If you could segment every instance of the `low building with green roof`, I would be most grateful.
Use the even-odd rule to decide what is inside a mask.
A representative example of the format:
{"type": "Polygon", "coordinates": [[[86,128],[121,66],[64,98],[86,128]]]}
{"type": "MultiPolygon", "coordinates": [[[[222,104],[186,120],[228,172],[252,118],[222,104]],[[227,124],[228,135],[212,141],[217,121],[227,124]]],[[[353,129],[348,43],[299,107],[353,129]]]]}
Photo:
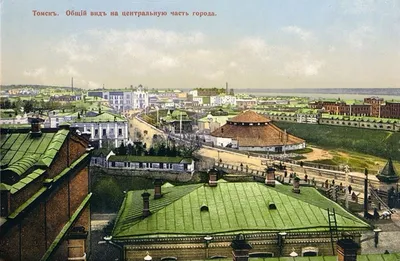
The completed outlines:
{"type": "Polygon", "coordinates": [[[193,158],[181,157],[153,156],[145,156],[123,155],[112,155],[113,153],[108,155],[107,163],[107,168],[111,169],[132,170],[140,170],[164,172],[186,172],[193,173],[195,169],[194,162],[193,158]]]}
{"type": "Polygon", "coordinates": [[[250,182],[222,182],[218,181],[217,186],[212,187],[206,184],[196,184],[180,186],[171,186],[161,187],[161,196],[155,197],[156,189],[147,193],[140,191],[128,191],[118,214],[112,234],[112,241],[122,246],[124,255],[123,260],[134,260],[145,256],[146,251],[151,252],[153,257],[159,259],[165,257],[174,257],[180,260],[196,260],[204,258],[206,246],[210,256],[230,256],[231,252],[230,243],[238,233],[244,233],[253,247],[251,253],[263,253],[270,256],[279,256],[278,233],[285,233],[285,244],[282,250],[283,256],[288,256],[293,246],[298,249],[313,248],[317,255],[332,255],[331,232],[328,217],[328,209],[335,209],[338,235],[345,232],[359,242],[361,233],[371,229],[369,224],[348,212],[338,204],[321,195],[318,191],[310,187],[301,187],[301,194],[293,193],[291,187],[285,185],[267,186],[262,183],[250,182]],[[213,238],[209,243],[205,245],[205,237],[213,238]]]}

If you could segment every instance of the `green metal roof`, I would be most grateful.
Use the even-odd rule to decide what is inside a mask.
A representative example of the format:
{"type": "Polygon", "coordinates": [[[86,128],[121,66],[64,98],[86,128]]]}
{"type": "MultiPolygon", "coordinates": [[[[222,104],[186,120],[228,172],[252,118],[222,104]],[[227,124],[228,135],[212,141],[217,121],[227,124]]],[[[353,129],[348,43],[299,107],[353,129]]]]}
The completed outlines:
{"type": "Polygon", "coordinates": [[[123,162],[152,163],[191,163],[192,159],[179,157],[175,157],[157,156],[142,156],[126,155],[128,156],[122,155],[114,155],[109,157],[108,161],[123,162]]]}
{"type": "MultiPolygon", "coordinates": [[[[291,186],[279,185],[273,188],[260,183],[250,182],[239,183],[219,182],[217,187],[211,187],[207,185],[199,184],[163,188],[163,198],[155,200],[150,197],[150,210],[153,214],[144,219],[141,217],[143,204],[141,195],[142,191],[132,191],[128,192],[120,210],[113,232],[113,238],[120,239],[144,236],[173,235],[234,234],[240,231],[252,232],[301,231],[325,231],[329,230],[326,208],[335,208],[337,216],[338,228],[342,230],[365,230],[371,228],[368,224],[348,212],[334,202],[326,198],[313,188],[307,187],[301,188],[301,194],[291,193],[291,186]],[[272,201],[276,204],[277,210],[269,210],[267,204],[272,201]],[[200,207],[204,204],[208,206],[209,211],[200,212],[200,207]]],[[[153,191],[149,191],[152,196],[153,191]]]]}
{"type": "Polygon", "coordinates": [[[379,173],[377,176],[377,178],[381,181],[392,183],[392,182],[394,183],[398,181],[400,177],[398,176],[392,161],[390,158],[384,167],[379,173]]]}
{"type": "Polygon", "coordinates": [[[58,130],[56,133],[42,133],[42,135],[38,137],[33,137],[28,133],[12,133],[1,136],[1,142],[0,149],[1,159],[0,163],[2,167],[2,171],[10,171],[21,177],[26,176],[27,172],[42,165],[49,167],[65,140],[70,130],[58,130]]]}
{"type": "Polygon", "coordinates": [[[73,119],[73,122],[96,122],[94,123],[101,122],[124,122],[128,121],[119,115],[115,114],[113,114],[108,112],[104,112],[94,117],[89,117],[81,116],[79,120],[78,118],[73,119]]]}

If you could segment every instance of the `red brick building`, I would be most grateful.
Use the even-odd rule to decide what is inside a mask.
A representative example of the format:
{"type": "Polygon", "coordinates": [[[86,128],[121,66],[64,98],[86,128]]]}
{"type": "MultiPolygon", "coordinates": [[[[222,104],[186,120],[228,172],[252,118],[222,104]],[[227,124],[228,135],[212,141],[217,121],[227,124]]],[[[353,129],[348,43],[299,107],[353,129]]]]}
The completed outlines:
{"type": "Polygon", "coordinates": [[[390,101],[386,101],[384,105],[381,105],[381,115],[379,115],[383,118],[395,118],[400,119],[400,102],[390,101]]]}
{"type": "Polygon", "coordinates": [[[364,102],[370,104],[371,104],[371,116],[376,117],[380,117],[380,108],[384,101],[384,99],[383,98],[375,97],[370,97],[368,98],[364,98],[364,102]]]}
{"type": "Polygon", "coordinates": [[[0,186],[1,198],[0,249],[0,259],[16,261],[21,260],[66,260],[72,257],[76,260],[87,260],[88,250],[90,240],[90,216],[89,201],[91,196],[89,181],[88,165],[90,158],[90,151],[88,147],[88,138],[80,135],[66,124],[61,126],[57,129],[40,129],[39,123],[32,123],[32,129],[1,129],[1,182],[0,186]]]}
{"type": "Polygon", "coordinates": [[[313,109],[324,109],[325,112],[330,112],[328,113],[338,115],[359,116],[371,116],[372,110],[372,105],[368,103],[358,103],[348,104],[344,101],[338,100],[334,101],[316,101],[309,104],[309,107],[313,109]]]}

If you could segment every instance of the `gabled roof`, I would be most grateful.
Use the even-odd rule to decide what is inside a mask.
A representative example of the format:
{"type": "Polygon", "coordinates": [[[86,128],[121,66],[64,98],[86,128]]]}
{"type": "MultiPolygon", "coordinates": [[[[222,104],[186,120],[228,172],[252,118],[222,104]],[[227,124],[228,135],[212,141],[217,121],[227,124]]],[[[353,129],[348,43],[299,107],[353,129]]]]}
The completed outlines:
{"type": "Polygon", "coordinates": [[[12,132],[8,134],[2,134],[0,147],[1,149],[1,160],[2,178],[7,180],[6,175],[10,176],[10,180],[3,182],[13,183],[20,180],[36,169],[43,167],[49,167],[68,136],[69,130],[63,129],[53,133],[44,133],[40,136],[36,137],[31,136],[30,133],[12,132]]]}
{"type": "Polygon", "coordinates": [[[329,231],[327,208],[335,208],[339,230],[361,230],[370,229],[369,225],[345,210],[339,205],[323,196],[313,188],[304,186],[300,194],[291,193],[291,186],[279,185],[272,187],[268,187],[261,183],[249,182],[237,183],[219,182],[217,187],[210,187],[206,185],[200,184],[163,188],[163,197],[159,199],[153,199],[153,191],[150,191],[150,210],[152,214],[146,218],[142,218],[142,191],[132,191],[128,192],[119,212],[113,232],[113,238],[118,239],[124,239],[143,236],[148,237],[161,235],[174,235],[235,234],[239,231],[255,232],[300,231],[329,231]],[[268,210],[268,204],[271,200],[277,206],[277,210],[268,210]],[[200,211],[201,206],[205,204],[209,211],[200,211]]]}
{"type": "Polygon", "coordinates": [[[234,117],[227,121],[233,122],[240,123],[266,123],[271,121],[271,120],[251,110],[247,110],[238,115],[234,117]]]}
{"type": "Polygon", "coordinates": [[[384,167],[379,173],[377,176],[377,178],[381,181],[389,183],[394,183],[398,181],[400,177],[398,176],[391,159],[390,158],[384,167]]]}

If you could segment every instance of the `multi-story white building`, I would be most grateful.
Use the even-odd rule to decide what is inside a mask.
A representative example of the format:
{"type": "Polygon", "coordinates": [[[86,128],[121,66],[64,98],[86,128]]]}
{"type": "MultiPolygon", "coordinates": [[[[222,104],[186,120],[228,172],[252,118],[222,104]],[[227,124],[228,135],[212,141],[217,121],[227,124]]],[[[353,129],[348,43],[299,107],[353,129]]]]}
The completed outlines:
{"type": "Polygon", "coordinates": [[[90,138],[92,142],[97,142],[99,148],[107,147],[112,148],[119,147],[122,143],[126,145],[129,140],[128,121],[124,118],[119,115],[112,114],[108,112],[105,112],[93,117],[82,117],[76,118],[71,122],[71,126],[78,127],[80,131],[85,133],[90,132],[91,135],[90,138]]]}
{"type": "Polygon", "coordinates": [[[148,92],[144,89],[142,85],[140,85],[135,89],[128,90],[112,91],[105,90],[101,91],[89,91],[88,96],[100,97],[105,99],[109,101],[109,105],[118,111],[123,111],[135,109],[142,109],[146,108],[149,104],[149,97],[148,92]]]}
{"type": "Polygon", "coordinates": [[[231,95],[226,95],[222,94],[224,95],[212,96],[210,98],[210,105],[213,106],[224,106],[229,105],[236,106],[236,97],[231,95]]]}
{"type": "Polygon", "coordinates": [[[90,111],[83,115],[78,112],[66,112],[52,111],[48,113],[48,118],[45,122],[45,127],[56,128],[64,122],[70,123],[72,127],[78,127],[81,132],[90,132],[91,136],[91,141],[98,143],[98,148],[106,147],[111,148],[120,146],[122,142],[125,144],[129,141],[128,124],[128,120],[118,115],[107,112],[100,113],[95,111],[90,111]]]}

